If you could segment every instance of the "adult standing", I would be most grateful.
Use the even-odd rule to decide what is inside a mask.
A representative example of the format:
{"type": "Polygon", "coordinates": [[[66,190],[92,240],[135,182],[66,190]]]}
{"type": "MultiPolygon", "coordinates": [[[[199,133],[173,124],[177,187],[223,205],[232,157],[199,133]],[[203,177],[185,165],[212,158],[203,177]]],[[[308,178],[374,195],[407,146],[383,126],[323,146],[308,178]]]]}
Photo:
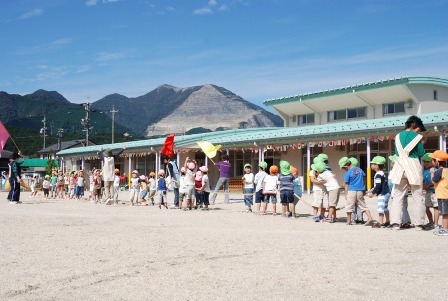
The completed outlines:
{"type": "Polygon", "coordinates": [[[399,229],[401,221],[401,214],[403,206],[403,200],[408,191],[409,186],[413,197],[408,199],[408,204],[411,210],[411,219],[417,229],[423,229],[425,217],[425,202],[422,190],[423,186],[422,166],[419,159],[424,156],[425,150],[422,141],[423,137],[420,133],[427,131],[421,119],[414,115],[409,117],[405,124],[405,130],[396,135],[395,140],[395,154],[398,156],[395,162],[391,179],[394,185],[393,200],[391,207],[391,222],[393,229],[399,229]]]}
{"type": "Polygon", "coordinates": [[[110,149],[103,150],[101,147],[98,152],[98,157],[103,163],[102,171],[102,175],[104,183],[104,187],[106,199],[106,205],[112,205],[114,200],[113,198],[114,194],[113,189],[113,185],[115,177],[115,160],[127,147],[123,147],[119,152],[114,155],[110,149]]]}
{"type": "Polygon", "coordinates": [[[20,154],[16,152],[14,152],[11,157],[11,161],[9,163],[9,172],[10,176],[9,178],[10,188],[10,192],[8,196],[9,201],[10,199],[10,204],[18,204],[22,203],[20,200],[20,192],[21,170],[21,164],[25,161],[23,161],[19,163],[18,160],[20,158],[20,154]]]}
{"type": "Polygon", "coordinates": [[[179,194],[180,176],[179,169],[175,160],[172,159],[165,155],[163,157],[163,161],[166,166],[168,176],[170,177],[170,184],[173,189],[174,195],[174,207],[179,208],[179,194]]]}
{"type": "Polygon", "coordinates": [[[229,161],[229,155],[225,154],[220,157],[222,161],[215,163],[215,166],[217,166],[220,172],[220,176],[214,190],[213,194],[211,198],[211,203],[214,204],[217,196],[217,193],[221,186],[224,185],[224,201],[225,203],[229,203],[229,186],[230,174],[232,166],[230,162],[229,161]]]}

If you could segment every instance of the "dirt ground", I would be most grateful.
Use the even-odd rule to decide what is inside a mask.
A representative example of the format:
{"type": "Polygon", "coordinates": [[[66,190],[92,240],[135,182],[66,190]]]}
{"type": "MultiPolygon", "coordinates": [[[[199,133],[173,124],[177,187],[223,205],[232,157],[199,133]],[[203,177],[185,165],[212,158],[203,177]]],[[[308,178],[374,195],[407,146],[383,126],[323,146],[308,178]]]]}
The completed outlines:
{"type": "MultiPolygon", "coordinates": [[[[348,226],[343,223],[316,223],[311,220],[311,209],[302,202],[298,206],[299,218],[291,219],[271,215],[261,216],[244,212],[244,205],[239,199],[229,204],[223,204],[221,195],[210,211],[185,211],[174,209],[160,209],[156,206],[98,205],[84,201],[31,198],[27,192],[22,194],[23,205],[11,205],[6,200],[6,192],[0,192],[0,270],[0,300],[302,300],[356,300],[425,300],[446,298],[447,263],[448,237],[437,237],[431,231],[375,229],[361,225],[348,226]]],[[[369,199],[368,203],[375,217],[376,199],[369,199]]],[[[341,209],[337,214],[342,217],[346,214],[341,209]]],[[[127,199],[127,194],[123,191],[121,196],[127,199]]],[[[231,195],[238,199],[240,195],[231,195]]]]}

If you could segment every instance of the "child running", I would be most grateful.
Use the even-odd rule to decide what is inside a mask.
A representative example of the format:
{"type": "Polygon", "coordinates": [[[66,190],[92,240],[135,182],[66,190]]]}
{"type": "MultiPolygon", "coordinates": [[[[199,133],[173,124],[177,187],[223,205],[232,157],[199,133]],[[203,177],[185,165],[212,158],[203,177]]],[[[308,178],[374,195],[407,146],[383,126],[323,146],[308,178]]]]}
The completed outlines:
{"type": "Polygon", "coordinates": [[[84,186],[85,184],[84,173],[81,169],[78,173],[77,179],[76,192],[76,196],[78,200],[82,200],[81,199],[84,195],[84,186]]]}
{"type": "Polygon", "coordinates": [[[119,169],[115,169],[114,172],[113,192],[114,193],[113,198],[115,204],[118,204],[118,196],[120,188],[120,173],[119,169]]]}
{"type": "Polygon", "coordinates": [[[185,167],[182,167],[180,171],[179,188],[179,209],[182,209],[183,207],[183,202],[185,198],[186,194],[185,174],[186,170],[185,167]]]}
{"type": "Polygon", "coordinates": [[[147,179],[145,175],[141,175],[140,178],[140,195],[141,205],[148,206],[148,203],[146,199],[144,198],[147,196],[148,192],[148,188],[147,179]]]}
{"type": "Polygon", "coordinates": [[[242,178],[243,185],[243,189],[244,201],[246,208],[245,212],[250,213],[252,212],[253,199],[254,185],[254,176],[252,172],[251,171],[251,166],[248,162],[244,165],[244,169],[245,173],[242,178]]]}

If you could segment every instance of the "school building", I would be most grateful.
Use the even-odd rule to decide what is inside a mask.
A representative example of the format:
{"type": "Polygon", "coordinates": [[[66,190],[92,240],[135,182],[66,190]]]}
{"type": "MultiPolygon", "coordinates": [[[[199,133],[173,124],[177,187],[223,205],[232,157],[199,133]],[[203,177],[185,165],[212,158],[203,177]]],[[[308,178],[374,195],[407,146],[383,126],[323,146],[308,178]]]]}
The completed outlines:
{"type": "MultiPolygon", "coordinates": [[[[212,184],[216,183],[220,172],[214,167],[212,161],[206,157],[197,144],[198,141],[207,141],[215,145],[221,145],[221,152],[229,154],[233,169],[232,187],[240,189],[244,163],[252,163],[253,173],[257,173],[257,163],[263,159],[268,165],[277,164],[283,159],[288,161],[297,168],[304,178],[304,188],[310,190],[310,183],[307,177],[313,158],[323,152],[329,156],[329,163],[341,184],[344,176],[337,164],[339,159],[344,156],[356,157],[359,161],[359,166],[366,171],[368,188],[372,185],[372,175],[369,164],[370,159],[377,155],[388,156],[394,153],[394,136],[404,129],[404,123],[410,115],[418,115],[427,127],[425,149],[429,152],[439,149],[446,150],[446,136],[448,132],[448,79],[425,77],[403,77],[373,82],[268,100],[263,103],[272,107],[284,120],[284,128],[261,128],[233,130],[199,134],[175,136],[176,158],[179,166],[183,165],[186,157],[194,158],[202,165],[209,165],[209,176],[212,184]]],[[[117,149],[128,147],[116,164],[122,173],[137,169],[142,175],[160,169],[160,151],[166,138],[159,138],[131,142],[73,148],[60,151],[56,154],[65,163],[61,165],[68,169],[89,169],[100,166],[100,161],[95,157],[99,147],[117,149]]],[[[219,154],[213,161],[219,160],[219,154]]]]}

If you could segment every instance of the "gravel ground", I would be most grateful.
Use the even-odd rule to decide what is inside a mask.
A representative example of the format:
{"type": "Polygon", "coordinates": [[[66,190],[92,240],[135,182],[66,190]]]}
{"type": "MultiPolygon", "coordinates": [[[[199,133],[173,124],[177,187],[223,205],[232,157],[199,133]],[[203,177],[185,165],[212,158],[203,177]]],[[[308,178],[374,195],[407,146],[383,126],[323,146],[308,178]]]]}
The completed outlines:
{"type": "MultiPolygon", "coordinates": [[[[152,206],[98,205],[85,201],[32,199],[27,192],[22,194],[23,205],[10,205],[6,200],[6,192],[0,192],[0,264],[1,268],[0,293],[1,300],[257,300],[297,300],[301,299],[352,300],[357,299],[412,300],[446,299],[443,286],[446,282],[448,237],[437,237],[431,231],[374,229],[360,225],[347,226],[344,222],[332,224],[311,222],[311,208],[302,203],[298,206],[299,218],[291,219],[271,215],[261,216],[244,212],[244,205],[239,201],[223,205],[221,195],[210,211],[189,211],[160,209],[152,206]]],[[[375,217],[375,199],[369,199],[369,204],[375,217]]],[[[343,216],[343,210],[337,214],[343,216]]]]}

